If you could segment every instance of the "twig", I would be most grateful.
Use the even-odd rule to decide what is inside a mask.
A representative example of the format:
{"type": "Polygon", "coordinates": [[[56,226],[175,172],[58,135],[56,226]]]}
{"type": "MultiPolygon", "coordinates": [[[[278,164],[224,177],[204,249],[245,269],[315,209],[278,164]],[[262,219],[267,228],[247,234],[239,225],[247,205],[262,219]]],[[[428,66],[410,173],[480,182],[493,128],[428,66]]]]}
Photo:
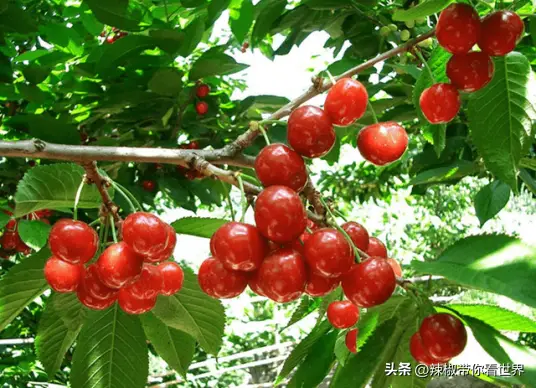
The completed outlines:
{"type": "Polygon", "coordinates": [[[82,163],[82,167],[85,169],[88,182],[95,184],[101,196],[103,203],[103,208],[107,214],[111,214],[115,222],[121,221],[121,218],[118,213],[119,209],[112,200],[109,194],[107,188],[111,185],[105,178],[100,175],[97,169],[97,165],[95,161],[91,161],[82,163]]]}

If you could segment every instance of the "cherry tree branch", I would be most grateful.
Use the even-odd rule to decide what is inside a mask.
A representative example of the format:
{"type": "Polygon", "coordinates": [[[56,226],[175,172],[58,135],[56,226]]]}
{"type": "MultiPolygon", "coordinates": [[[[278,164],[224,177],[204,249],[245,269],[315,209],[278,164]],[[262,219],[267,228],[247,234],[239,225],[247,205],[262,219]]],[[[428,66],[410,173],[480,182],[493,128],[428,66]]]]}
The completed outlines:
{"type": "Polygon", "coordinates": [[[110,184],[107,179],[100,175],[98,171],[96,162],[94,161],[80,163],[86,172],[86,177],[89,184],[95,184],[101,196],[103,203],[103,209],[106,214],[111,214],[115,222],[119,222],[121,218],[118,213],[119,209],[117,205],[113,201],[108,191],[108,187],[110,187],[110,184]]]}

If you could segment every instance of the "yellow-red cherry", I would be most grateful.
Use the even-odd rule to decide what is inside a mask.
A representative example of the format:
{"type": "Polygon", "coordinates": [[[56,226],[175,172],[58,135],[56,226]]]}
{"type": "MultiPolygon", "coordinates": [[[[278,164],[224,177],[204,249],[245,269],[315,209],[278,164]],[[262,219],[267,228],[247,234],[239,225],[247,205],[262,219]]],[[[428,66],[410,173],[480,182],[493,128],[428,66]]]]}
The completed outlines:
{"type": "Polygon", "coordinates": [[[101,254],[96,262],[97,271],[99,278],[105,286],[112,288],[121,288],[130,284],[137,280],[141,274],[143,262],[143,257],[130,248],[128,244],[123,241],[111,245],[101,254]]]}
{"type": "Polygon", "coordinates": [[[61,219],[52,226],[49,237],[49,245],[53,255],[63,260],[74,264],[85,263],[92,259],[96,252],[98,247],[98,236],[95,230],[85,223],[81,221],[77,221],[70,219],[61,219]]]}
{"type": "Polygon", "coordinates": [[[386,260],[393,270],[394,273],[396,277],[402,277],[402,269],[400,263],[396,260],[392,258],[386,258],[386,260]]]}
{"type": "Polygon", "coordinates": [[[310,269],[318,275],[330,278],[338,278],[350,269],[354,261],[354,253],[351,246],[342,233],[335,229],[331,228],[323,228],[314,232],[310,238],[305,242],[305,259],[310,269]]]}
{"type": "Polygon", "coordinates": [[[129,215],[125,218],[122,227],[122,236],[124,241],[132,250],[141,255],[151,256],[160,254],[165,250],[168,245],[170,236],[168,226],[156,216],[150,213],[144,212],[137,212],[129,215]]]}
{"type": "Polygon", "coordinates": [[[520,17],[515,13],[507,10],[501,10],[487,15],[482,21],[482,33],[478,41],[478,45],[482,51],[491,56],[503,56],[514,50],[517,44],[522,38],[524,31],[524,24],[520,17]]]}
{"type": "Polygon", "coordinates": [[[349,272],[344,275],[342,279],[342,287],[346,297],[357,306],[369,308],[383,303],[388,300],[395,290],[396,284],[396,277],[391,267],[384,258],[373,257],[353,265],[349,272]]]}
{"type": "Polygon", "coordinates": [[[84,267],[80,264],[73,264],[64,261],[52,255],[47,261],[44,268],[44,274],[45,278],[52,289],[58,292],[63,293],[76,291],[84,272],[84,267]]]}
{"type": "Polygon", "coordinates": [[[366,110],[368,102],[368,94],[366,89],[362,83],[351,78],[342,78],[335,83],[328,92],[324,105],[324,110],[330,118],[333,124],[340,126],[348,126],[363,116],[366,110]]]}
{"type": "Polygon", "coordinates": [[[404,128],[395,122],[388,122],[378,123],[367,126],[360,131],[357,138],[357,146],[360,153],[364,159],[376,165],[382,166],[393,162],[399,159],[404,153],[408,145],[408,136],[404,128]]]}
{"type": "Polygon", "coordinates": [[[303,106],[294,110],[289,117],[288,121],[287,138],[290,145],[295,151],[304,156],[311,158],[316,158],[326,155],[331,149],[335,143],[336,135],[330,118],[322,109],[312,106],[303,106]]]}
{"type": "Polygon", "coordinates": [[[214,258],[210,257],[201,264],[198,275],[198,281],[201,288],[206,294],[214,298],[218,298],[222,299],[227,298],[233,298],[241,294],[248,284],[248,273],[241,271],[236,271],[225,268],[222,262],[214,258]]]}
{"type": "Polygon", "coordinates": [[[356,324],[359,318],[359,311],[358,307],[349,301],[334,301],[328,306],[327,310],[327,314],[328,320],[332,326],[338,329],[345,329],[350,327],[356,324]]]}
{"type": "Polygon", "coordinates": [[[177,263],[173,262],[165,262],[159,264],[157,268],[160,272],[163,280],[163,284],[160,293],[167,296],[173,295],[182,289],[184,280],[184,273],[181,267],[177,263]]]}
{"type": "Polygon", "coordinates": [[[453,55],[447,63],[446,69],[446,73],[452,84],[457,88],[465,92],[474,92],[483,88],[491,81],[494,73],[494,65],[490,56],[483,52],[470,52],[466,54],[453,55]]]}
{"type": "Polygon", "coordinates": [[[470,5],[462,3],[454,3],[443,10],[440,15],[436,28],[436,36],[439,44],[446,50],[454,54],[461,54],[469,52],[477,42],[481,34],[481,24],[479,16],[476,10],[470,5]]]}
{"type": "Polygon", "coordinates": [[[438,83],[424,90],[420,96],[419,103],[422,112],[428,121],[433,124],[438,124],[447,123],[454,119],[458,113],[461,105],[461,101],[459,93],[457,89],[454,85],[445,83],[438,83]]]}
{"type": "Polygon", "coordinates": [[[167,244],[165,248],[162,251],[145,256],[144,259],[146,262],[155,263],[159,263],[168,259],[172,256],[173,253],[176,246],[177,236],[176,238],[176,233],[174,229],[170,224],[166,224],[167,233],[168,237],[167,244]]]}
{"type": "Polygon", "coordinates": [[[263,148],[255,160],[255,171],[258,178],[265,187],[276,185],[282,185],[290,188],[297,192],[301,191],[306,185],[308,178],[306,167],[303,158],[295,151],[283,144],[272,144],[263,148]]]}

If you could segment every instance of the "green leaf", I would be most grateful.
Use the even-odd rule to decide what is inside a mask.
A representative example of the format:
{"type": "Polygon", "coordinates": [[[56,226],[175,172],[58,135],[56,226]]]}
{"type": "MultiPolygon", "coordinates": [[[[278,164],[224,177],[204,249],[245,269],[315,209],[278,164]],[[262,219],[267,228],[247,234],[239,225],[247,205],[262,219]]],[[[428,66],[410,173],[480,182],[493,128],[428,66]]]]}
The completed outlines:
{"type": "Polygon", "coordinates": [[[288,322],[285,326],[281,331],[282,331],[300,321],[309,315],[317,309],[319,305],[319,299],[314,299],[306,295],[304,295],[300,300],[300,302],[296,308],[293,312],[288,322]]]}
{"type": "Polygon", "coordinates": [[[11,218],[11,216],[7,214],[2,211],[0,211],[0,229],[3,229],[7,224],[11,218]]]}
{"type": "Polygon", "coordinates": [[[316,387],[322,382],[331,369],[335,358],[333,351],[337,337],[337,331],[332,331],[324,336],[311,347],[307,355],[296,371],[287,385],[288,388],[307,387],[316,387]]]}
{"type": "Polygon", "coordinates": [[[181,46],[179,50],[179,55],[186,57],[190,55],[198,45],[201,41],[205,30],[205,23],[204,18],[198,17],[191,22],[184,30],[185,40],[181,46]]]}
{"type": "MultiPolygon", "coordinates": [[[[358,324],[357,348],[359,352],[378,326],[379,320],[379,311],[372,310],[365,313],[360,317],[358,324]]],[[[346,335],[341,335],[338,339],[336,343],[334,352],[339,363],[344,366],[348,358],[351,354],[346,345],[345,340],[346,335]]]]}
{"type": "Polygon", "coordinates": [[[255,6],[262,11],[256,16],[251,38],[251,44],[252,48],[258,44],[266,35],[270,30],[276,19],[280,17],[284,11],[287,4],[287,0],[262,0],[255,6]]]}
{"type": "Polygon", "coordinates": [[[37,26],[34,19],[30,15],[34,16],[28,11],[18,7],[13,1],[4,12],[0,13],[0,30],[4,30],[7,32],[15,32],[21,34],[29,34],[37,32],[37,26]]]}
{"type": "Polygon", "coordinates": [[[410,8],[406,10],[400,8],[395,10],[393,17],[393,21],[411,21],[429,16],[439,12],[448,6],[453,0],[426,0],[428,1],[421,2],[414,7],[410,8]]]}
{"type": "MultiPolygon", "coordinates": [[[[49,98],[49,94],[45,92],[35,85],[23,84],[22,83],[16,85],[20,93],[24,98],[30,102],[41,105],[45,103],[49,98]]],[[[52,135],[57,143],[58,135],[53,133],[48,132],[44,133],[38,128],[30,128],[30,132],[34,132],[38,131],[38,135],[34,135],[44,140],[52,141],[52,135]]]]}
{"type": "Polygon", "coordinates": [[[338,288],[322,298],[320,305],[318,308],[318,315],[316,323],[316,325],[319,325],[325,317],[328,306],[334,301],[339,300],[341,300],[343,292],[341,287],[338,287],[338,288]]]}
{"type": "Polygon", "coordinates": [[[43,82],[47,78],[51,71],[51,68],[38,65],[29,65],[22,69],[23,74],[27,81],[33,84],[37,84],[43,82]]]}
{"type": "Polygon", "coordinates": [[[80,331],[86,315],[86,311],[74,293],[62,294],[54,293],[47,301],[44,311],[40,319],[37,334],[35,341],[36,352],[39,360],[43,365],[50,379],[52,379],[56,372],[59,370],[65,354],[74,342],[80,331]]]}
{"type": "Polygon", "coordinates": [[[447,307],[462,315],[478,319],[497,330],[506,331],[512,331],[536,333],[536,322],[529,318],[514,312],[495,305],[473,304],[450,304],[445,307],[447,307]]]}
{"type": "Polygon", "coordinates": [[[175,53],[180,49],[184,42],[186,38],[184,32],[173,29],[160,29],[149,31],[149,34],[153,39],[158,47],[167,52],[171,54],[175,53]]]}
{"type": "Polygon", "coordinates": [[[136,57],[145,50],[156,46],[155,40],[151,37],[139,35],[129,35],[118,40],[112,45],[107,45],[102,54],[96,66],[96,70],[100,75],[104,74],[107,70],[116,68],[120,64],[124,63],[127,59],[136,57]]]}
{"type": "Polygon", "coordinates": [[[242,0],[241,5],[239,9],[231,8],[230,11],[230,17],[229,22],[231,30],[236,39],[240,42],[244,41],[253,23],[254,19],[254,7],[251,0],[242,0]]]}
{"type": "Polygon", "coordinates": [[[99,35],[103,30],[104,26],[104,24],[98,21],[94,15],[93,13],[85,12],[80,15],[80,18],[85,29],[91,34],[95,36],[99,35]]]}
{"type": "Polygon", "coordinates": [[[191,335],[196,339],[206,352],[216,355],[221,347],[225,323],[225,313],[222,305],[220,301],[210,297],[203,292],[198,285],[197,278],[189,269],[185,269],[184,285],[180,292],[171,297],[159,296],[157,303],[152,312],[167,325],[191,335]]]}
{"type": "Polygon", "coordinates": [[[536,254],[536,247],[527,245],[520,240],[510,236],[498,234],[494,235],[471,236],[457,242],[448,248],[434,262],[426,262],[412,261],[412,266],[418,271],[428,274],[444,276],[448,279],[466,286],[506,296],[532,307],[536,307],[536,284],[534,280],[536,265],[534,258],[536,254]]]}
{"type": "Polygon", "coordinates": [[[322,323],[314,327],[312,331],[292,350],[288,357],[285,361],[276,381],[275,385],[277,385],[283,381],[302,361],[309,354],[312,347],[331,330],[331,325],[326,319],[322,323]]]}
{"type": "Polygon", "coordinates": [[[34,250],[39,250],[46,245],[48,238],[50,232],[51,226],[40,220],[20,220],[18,223],[18,230],[20,237],[24,243],[34,250]]]}
{"type": "Polygon", "coordinates": [[[222,219],[210,218],[206,218],[186,217],[175,221],[171,224],[175,230],[179,234],[185,234],[200,237],[210,238],[214,234],[217,229],[229,221],[222,219]]]}
{"type": "Polygon", "coordinates": [[[144,332],[138,317],[124,313],[116,303],[104,311],[91,311],[80,333],[73,358],[70,382],[72,387],[117,388],[142,388],[146,386],[148,374],[148,350],[144,332]]]}
{"type": "Polygon", "coordinates": [[[50,23],[48,24],[44,24],[40,26],[40,34],[43,34],[46,41],[56,46],[64,49],[77,56],[84,54],[83,39],[74,28],[69,28],[65,25],[57,23],[50,23]]]}
{"type": "Polygon", "coordinates": [[[52,255],[46,247],[40,251],[26,258],[20,263],[12,267],[0,280],[0,331],[2,331],[23,309],[44,292],[48,288],[48,284],[44,276],[43,270],[46,260],[52,255]]]}
{"type": "Polygon", "coordinates": [[[84,0],[84,3],[88,5],[97,19],[102,23],[128,31],[137,30],[142,16],[141,11],[133,6],[129,6],[129,0],[111,0],[104,2],[101,0],[84,0]]]}
{"type": "Polygon", "coordinates": [[[24,115],[18,115],[9,119],[7,122],[8,125],[18,129],[28,129],[32,136],[41,140],[61,144],[76,145],[80,144],[80,140],[79,133],[73,125],[59,119],[56,119],[46,114],[37,115],[29,114],[24,115]]]}
{"type": "Polygon", "coordinates": [[[247,65],[238,63],[231,57],[223,53],[213,50],[204,53],[193,65],[189,76],[190,80],[196,80],[211,76],[232,74],[243,70],[249,66],[247,65]]]}
{"type": "Polygon", "coordinates": [[[145,333],[148,339],[154,347],[160,357],[173,369],[186,379],[186,374],[193,359],[196,341],[193,337],[181,331],[168,326],[156,317],[152,312],[140,316],[145,333]]]}
{"type": "MultiPolygon", "coordinates": [[[[14,213],[16,217],[20,217],[26,214],[43,209],[60,209],[73,207],[77,190],[83,178],[85,172],[81,166],[74,164],[69,164],[60,163],[51,165],[40,165],[35,167],[28,171],[18,185],[15,196],[16,208],[14,213]]],[[[82,191],[78,207],[96,209],[100,207],[102,200],[97,188],[93,185],[86,185],[82,191]]],[[[113,191],[110,187],[109,192],[113,198],[113,191]]]]}
{"type": "Polygon", "coordinates": [[[165,68],[157,71],[153,76],[149,82],[148,87],[154,92],[161,95],[168,96],[175,96],[179,94],[182,88],[182,74],[175,69],[171,68],[165,68]]]}
{"type": "Polygon", "coordinates": [[[477,172],[479,168],[475,163],[464,160],[457,160],[450,165],[426,170],[416,175],[409,183],[410,185],[414,185],[436,183],[446,182],[462,178],[466,176],[471,175],[477,172]]]}
{"type": "Polygon", "coordinates": [[[352,44],[351,49],[351,53],[357,57],[363,59],[370,58],[374,56],[378,53],[380,44],[380,37],[373,24],[366,16],[359,14],[355,14],[347,17],[342,24],[342,30],[344,31],[344,35],[350,42],[352,44]]]}
{"type": "Polygon", "coordinates": [[[477,319],[467,316],[462,315],[463,320],[469,325],[474,336],[487,353],[488,352],[499,364],[519,364],[524,366],[524,372],[512,378],[512,380],[516,380],[529,386],[533,384],[536,379],[536,351],[528,347],[516,343],[487,324],[477,319]]]}
{"type": "Polygon", "coordinates": [[[495,70],[492,80],[486,87],[470,95],[468,110],[469,125],[474,143],[486,166],[496,177],[510,186],[513,191],[517,193],[517,170],[520,159],[528,151],[531,141],[532,120],[536,119],[536,111],[534,103],[534,88],[529,88],[531,69],[530,64],[526,57],[519,53],[513,52],[506,56],[493,58],[495,70]]]}
{"type": "Polygon", "coordinates": [[[476,214],[480,222],[481,227],[489,220],[496,216],[507,204],[510,198],[510,187],[506,184],[499,180],[497,180],[480,189],[480,190],[475,196],[474,203],[476,214]]]}

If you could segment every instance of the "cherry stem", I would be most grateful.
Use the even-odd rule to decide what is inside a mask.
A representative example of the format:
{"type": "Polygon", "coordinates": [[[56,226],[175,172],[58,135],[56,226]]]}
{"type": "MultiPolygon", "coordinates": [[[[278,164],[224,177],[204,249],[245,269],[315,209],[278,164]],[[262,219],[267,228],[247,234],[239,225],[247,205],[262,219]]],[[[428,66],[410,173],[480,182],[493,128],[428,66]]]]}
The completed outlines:
{"type": "MultiPolygon", "coordinates": [[[[122,196],[128,204],[133,212],[136,212],[137,209],[134,204],[131,200],[130,198],[122,188],[120,188],[118,184],[113,181],[110,181],[115,190],[122,195],[122,196]]],[[[141,209],[141,205],[140,207],[138,202],[138,205],[141,209]]],[[[132,196],[135,201],[136,199],[132,196]]]]}
{"type": "Polygon", "coordinates": [[[100,223],[100,219],[97,219],[93,221],[89,224],[90,227],[94,226],[99,223],[100,223]]]}
{"type": "Polygon", "coordinates": [[[230,194],[230,189],[228,189],[224,182],[220,181],[221,184],[225,191],[226,195],[226,199],[230,210],[231,216],[232,221],[235,221],[236,217],[230,194]]]}
{"type": "Polygon", "coordinates": [[[117,236],[115,224],[113,217],[109,217],[109,222],[111,227],[112,235],[114,243],[117,243],[117,236]]]}
{"type": "Polygon", "coordinates": [[[77,190],[74,203],[73,212],[73,219],[76,221],[78,218],[78,206],[81,195],[83,188],[86,183],[86,176],[85,173],[80,184],[77,190]]]}
{"type": "Polygon", "coordinates": [[[368,102],[368,107],[371,113],[372,117],[374,123],[378,123],[378,119],[374,109],[370,100],[368,102]]]}
{"type": "Polygon", "coordinates": [[[332,74],[331,73],[327,68],[325,71],[325,72],[328,76],[333,86],[334,84],[335,86],[336,81],[332,74]]]}
{"type": "Polygon", "coordinates": [[[267,145],[270,145],[271,143],[268,136],[266,131],[263,126],[264,125],[259,125],[259,130],[262,134],[267,145]]]}
{"type": "Polygon", "coordinates": [[[337,216],[341,218],[346,222],[347,222],[347,220],[346,216],[344,216],[341,212],[337,210],[333,210],[333,211],[337,216]]]}
{"type": "Polygon", "coordinates": [[[434,75],[426,60],[424,58],[420,50],[416,48],[414,51],[416,56],[417,56],[427,70],[430,76],[432,83],[434,84],[436,83],[434,75]]]}
{"type": "Polygon", "coordinates": [[[240,222],[244,222],[245,217],[248,206],[248,202],[246,196],[243,181],[240,172],[236,174],[236,176],[241,194],[241,198],[242,212],[240,220],[240,222]]]}

